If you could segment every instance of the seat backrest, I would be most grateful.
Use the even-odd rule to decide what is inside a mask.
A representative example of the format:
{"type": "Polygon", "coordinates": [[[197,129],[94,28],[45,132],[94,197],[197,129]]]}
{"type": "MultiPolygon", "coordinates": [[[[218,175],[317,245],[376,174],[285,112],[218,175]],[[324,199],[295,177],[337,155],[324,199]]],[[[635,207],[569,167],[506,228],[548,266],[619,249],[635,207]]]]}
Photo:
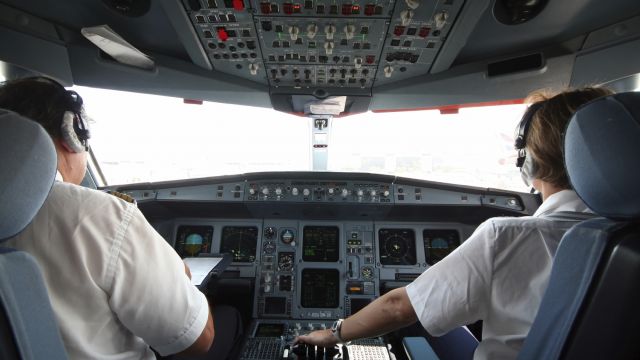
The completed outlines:
{"type": "Polygon", "coordinates": [[[566,131],[564,147],[566,167],[572,184],[577,193],[590,208],[602,217],[578,224],[565,234],[556,253],[549,282],[536,318],[522,348],[518,359],[637,359],[640,355],[640,280],[640,211],[640,162],[636,157],[640,156],[640,93],[623,93],[595,100],[577,110],[566,131]]]}
{"type": "MultiPolygon", "coordinates": [[[[67,358],[43,279],[39,268],[33,257],[25,253],[0,246],[0,359],[63,359],[67,358]]],[[[2,168],[0,172],[0,242],[13,237],[23,230],[32,220],[46,199],[55,179],[57,163],[55,148],[49,136],[40,125],[17,114],[0,109],[0,161],[2,168]]]]}

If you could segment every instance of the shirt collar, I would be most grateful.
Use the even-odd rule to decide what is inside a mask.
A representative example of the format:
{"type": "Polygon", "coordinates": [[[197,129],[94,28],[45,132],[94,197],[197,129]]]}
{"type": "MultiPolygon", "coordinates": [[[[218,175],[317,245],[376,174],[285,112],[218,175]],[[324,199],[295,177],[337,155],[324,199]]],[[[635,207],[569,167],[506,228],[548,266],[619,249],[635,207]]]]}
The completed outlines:
{"type": "Polygon", "coordinates": [[[55,180],[58,181],[62,182],[64,181],[62,176],[60,172],[58,171],[57,170],[55,180]]]}
{"type": "Polygon", "coordinates": [[[549,196],[536,211],[533,216],[538,217],[556,212],[594,212],[589,209],[573,190],[562,190],[549,196]]]}

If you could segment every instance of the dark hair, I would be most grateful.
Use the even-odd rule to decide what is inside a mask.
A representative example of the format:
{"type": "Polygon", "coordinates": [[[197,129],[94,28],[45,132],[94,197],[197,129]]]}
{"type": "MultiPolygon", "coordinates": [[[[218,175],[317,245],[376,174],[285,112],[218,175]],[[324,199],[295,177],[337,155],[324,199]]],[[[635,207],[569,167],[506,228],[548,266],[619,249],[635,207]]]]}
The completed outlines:
{"type": "Polygon", "coordinates": [[[31,77],[29,78],[19,79],[7,81],[0,85],[0,108],[10,110],[35,121],[42,125],[52,138],[59,139],[62,137],[61,128],[64,112],[74,110],[74,102],[64,87],[54,80],[44,77],[31,77]]]}
{"type": "Polygon", "coordinates": [[[529,95],[528,100],[534,103],[543,103],[533,116],[530,129],[527,134],[526,143],[527,151],[533,158],[535,165],[534,177],[552,184],[560,189],[570,189],[571,187],[564,165],[563,154],[563,143],[564,133],[569,121],[578,107],[598,98],[612,94],[610,89],[599,87],[587,87],[579,89],[568,90],[555,95],[539,91],[529,95]]]}

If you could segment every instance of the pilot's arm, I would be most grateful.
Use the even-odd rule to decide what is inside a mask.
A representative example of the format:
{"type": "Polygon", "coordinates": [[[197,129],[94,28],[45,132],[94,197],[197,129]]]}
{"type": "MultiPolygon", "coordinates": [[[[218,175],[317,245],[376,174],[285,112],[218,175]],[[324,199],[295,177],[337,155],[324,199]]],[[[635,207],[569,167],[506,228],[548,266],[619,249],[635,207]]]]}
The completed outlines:
{"type": "MultiPolygon", "coordinates": [[[[208,319],[204,329],[200,336],[190,347],[183,351],[177,355],[196,355],[206,353],[210,348],[212,344],[214,337],[215,333],[213,324],[213,320],[212,315],[210,310],[209,312],[208,319]]],[[[192,276],[190,269],[186,263],[184,263],[184,267],[185,273],[190,280],[192,276]]]]}
{"type": "Polygon", "coordinates": [[[150,225],[139,210],[133,207],[128,225],[121,233],[122,238],[118,240],[120,249],[110,262],[108,277],[112,277],[109,293],[111,307],[125,327],[148,344],[163,356],[178,353],[193,354],[204,353],[209,350],[214,338],[213,318],[205,295],[192,285],[183,262],[174,250],[150,225]]]}
{"type": "MultiPolygon", "coordinates": [[[[343,321],[340,333],[342,340],[346,342],[354,339],[378,336],[399,328],[415,323],[417,321],[417,317],[413,309],[406,291],[404,287],[391,291],[376,300],[352,316],[343,321]]],[[[313,332],[305,336],[300,336],[296,338],[295,343],[299,342],[326,347],[333,347],[338,341],[330,329],[326,329],[313,332]]]]}
{"type": "MultiPolygon", "coordinates": [[[[378,336],[412,324],[419,320],[424,328],[432,335],[440,336],[457,327],[474,322],[480,319],[490,298],[491,280],[494,252],[492,239],[496,239],[496,232],[490,220],[479,226],[472,236],[454,251],[438,263],[424,272],[408,286],[390,291],[344,321],[341,327],[340,336],[344,342],[356,339],[378,336]]],[[[315,345],[332,346],[338,342],[337,337],[332,334],[331,330],[321,330],[296,338],[295,342],[302,342],[315,345]]]]}

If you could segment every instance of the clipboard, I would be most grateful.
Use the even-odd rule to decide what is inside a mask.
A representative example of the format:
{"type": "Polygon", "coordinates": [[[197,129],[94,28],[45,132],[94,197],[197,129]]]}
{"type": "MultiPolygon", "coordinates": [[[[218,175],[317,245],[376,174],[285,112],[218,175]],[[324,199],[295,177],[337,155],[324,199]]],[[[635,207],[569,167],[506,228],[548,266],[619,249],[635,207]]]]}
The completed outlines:
{"type": "Polygon", "coordinates": [[[219,276],[229,265],[232,259],[230,254],[226,253],[218,254],[209,254],[201,254],[197,257],[189,257],[182,259],[191,271],[191,283],[200,289],[206,289],[211,281],[219,276]]]}

